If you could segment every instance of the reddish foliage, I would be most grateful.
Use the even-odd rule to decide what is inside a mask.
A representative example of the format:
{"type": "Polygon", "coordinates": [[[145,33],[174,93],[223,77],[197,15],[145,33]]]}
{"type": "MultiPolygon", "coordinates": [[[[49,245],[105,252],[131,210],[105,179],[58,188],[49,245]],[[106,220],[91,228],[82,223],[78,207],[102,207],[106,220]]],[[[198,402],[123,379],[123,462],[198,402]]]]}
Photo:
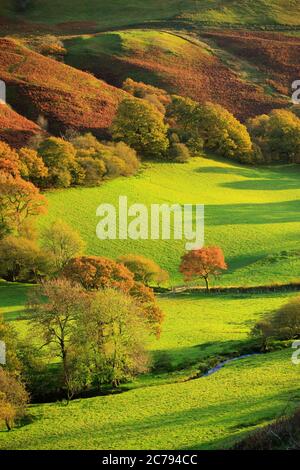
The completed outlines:
{"type": "Polygon", "coordinates": [[[26,146],[31,139],[36,135],[43,132],[35,123],[25,118],[12,110],[12,109],[5,105],[0,105],[0,139],[6,142],[14,148],[18,148],[26,146]]]}
{"type": "Polygon", "coordinates": [[[164,318],[164,314],[157,304],[153,290],[140,282],[135,282],[129,293],[138,303],[142,305],[144,314],[146,318],[152,326],[158,337],[161,331],[161,325],[164,318]]]}
{"type": "Polygon", "coordinates": [[[300,76],[300,37],[291,37],[281,34],[238,31],[223,31],[221,32],[211,32],[202,34],[204,37],[213,39],[220,47],[231,52],[240,58],[248,61],[269,77],[268,83],[276,89],[280,93],[290,95],[292,82],[300,76]]]}
{"type": "Polygon", "coordinates": [[[86,289],[116,288],[120,289],[124,292],[129,292],[134,284],[133,274],[123,265],[106,258],[93,256],[84,256],[70,260],[64,270],[64,276],[71,280],[80,284],[86,289]]]}
{"type": "Polygon", "coordinates": [[[9,87],[14,87],[14,93],[11,98],[11,103],[17,111],[35,121],[41,115],[45,116],[49,123],[49,130],[55,133],[60,133],[68,128],[73,128],[83,131],[92,130],[100,134],[110,126],[119,102],[126,93],[118,90],[95,78],[91,75],[77,70],[64,64],[38,54],[22,46],[13,40],[5,39],[0,39],[0,79],[4,80],[9,87]]]}
{"type": "Polygon", "coordinates": [[[218,247],[205,247],[200,249],[190,251],[183,255],[180,267],[180,271],[184,276],[184,280],[189,281],[201,278],[205,279],[207,288],[208,290],[208,278],[211,276],[216,276],[220,274],[222,270],[227,270],[227,265],[225,262],[224,255],[222,249],[218,247]]]}
{"type": "Polygon", "coordinates": [[[14,150],[6,143],[0,140],[0,172],[4,172],[2,173],[8,174],[14,177],[20,176],[20,165],[21,165],[19,157],[15,150],[14,150]]]}
{"type": "Polygon", "coordinates": [[[153,47],[144,51],[130,49],[130,54],[123,57],[98,54],[94,62],[91,55],[87,58],[83,56],[77,58],[81,67],[117,86],[121,85],[122,81],[129,77],[136,77],[158,87],[164,88],[169,92],[188,97],[200,102],[210,101],[221,104],[241,120],[264,113],[269,113],[272,109],[283,107],[287,104],[282,98],[269,95],[264,92],[263,88],[240,79],[237,74],[214,55],[208,55],[197,46],[186,42],[181,54],[166,54],[162,50],[153,47]]]}
{"type": "Polygon", "coordinates": [[[119,289],[123,292],[132,296],[135,300],[142,308],[143,312],[153,331],[158,335],[160,332],[160,328],[163,318],[163,314],[156,303],[155,297],[152,289],[147,287],[141,283],[134,281],[134,276],[124,265],[107,258],[92,256],[83,256],[81,257],[73,258],[66,266],[63,272],[63,276],[72,281],[80,284],[86,289],[90,290],[108,288],[112,288],[119,289]]]}

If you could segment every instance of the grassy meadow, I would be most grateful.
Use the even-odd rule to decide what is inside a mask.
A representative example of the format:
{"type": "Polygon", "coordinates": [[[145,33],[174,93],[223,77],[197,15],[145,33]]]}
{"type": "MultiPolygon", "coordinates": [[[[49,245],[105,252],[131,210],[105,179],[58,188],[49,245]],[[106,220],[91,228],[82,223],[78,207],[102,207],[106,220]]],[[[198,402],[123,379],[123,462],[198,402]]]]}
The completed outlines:
{"type": "MultiPolygon", "coordinates": [[[[283,0],[255,0],[250,3],[246,0],[230,0],[222,3],[218,0],[203,0],[196,2],[192,0],[163,0],[149,0],[146,4],[141,0],[128,0],[124,6],[124,0],[118,0],[108,3],[103,0],[89,0],[88,6],[80,0],[67,0],[63,2],[56,0],[35,0],[34,5],[22,17],[33,22],[51,24],[62,24],[66,27],[68,23],[77,22],[77,28],[79,27],[78,22],[83,22],[81,26],[84,30],[85,22],[90,23],[96,27],[103,28],[126,26],[136,23],[158,20],[171,20],[178,19],[202,23],[206,22],[218,24],[265,25],[297,25],[300,6],[295,2],[287,2],[283,0]]],[[[3,0],[0,5],[0,15],[16,16],[12,0],[3,0]]]]}
{"type": "MultiPolygon", "coordinates": [[[[294,410],[299,404],[299,366],[293,366],[291,342],[272,342],[272,352],[260,355],[258,345],[250,334],[253,326],[268,313],[275,311],[300,292],[278,289],[272,292],[272,285],[300,282],[300,189],[299,164],[260,166],[244,165],[203,153],[184,164],[143,161],[136,176],[114,178],[96,187],[77,187],[47,190],[48,212],[37,220],[40,231],[59,218],[79,232],[85,243],[84,254],[116,259],[124,254],[140,254],[155,261],[171,275],[168,287],[181,287],[184,282],[178,268],[187,242],[176,240],[99,240],[96,235],[98,205],[106,202],[118,208],[119,196],[127,196],[129,204],[144,204],[150,212],[151,204],[205,204],[205,246],[220,246],[229,268],[222,276],[211,280],[211,287],[237,287],[228,291],[170,291],[155,295],[165,316],[160,337],[150,336],[146,345],[150,359],[150,369],[114,391],[105,387],[102,395],[65,401],[29,405],[27,414],[9,433],[0,422],[0,450],[43,449],[177,449],[201,450],[229,448],[248,433],[294,410]],[[236,359],[209,376],[204,373],[227,359],[236,359]],[[250,293],[242,287],[256,287],[250,293]]],[[[63,136],[66,130],[76,129],[81,133],[92,132],[98,138],[107,138],[119,101],[127,95],[120,87],[128,77],[201,102],[211,101],[221,104],[243,122],[249,117],[289,106],[292,81],[300,70],[298,65],[300,1],[279,0],[147,0],[116,0],[109,2],[102,0],[34,0],[23,13],[16,13],[14,0],[1,0],[0,5],[0,77],[7,83],[9,108],[0,113],[0,138],[17,147],[23,147],[41,129],[32,121],[45,117],[49,134],[63,136]],[[34,49],[35,40],[53,41],[53,35],[58,37],[67,51],[38,53],[34,49]]],[[[21,338],[40,345],[41,338],[32,328],[25,314],[25,305],[34,285],[0,280],[0,312],[21,338]]],[[[50,377],[60,359],[49,353],[46,367],[50,377]]]]}
{"type": "MultiPolygon", "coordinates": [[[[178,449],[217,449],[229,446],[246,433],[269,422],[287,410],[292,411],[299,398],[298,383],[299,369],[291,363],[291,348],[263,355],[257,355],[228,364],[214,375],[186,381],[188,370],[193,371],[201,361],[224,354],[235,357],[243,344],[247,344],[250,328],[265,312],[277,308],[294,294],[246,294],[160,296],[158,300],[166,315],[161,338],[152,340],[148,347],[155,360],[166,354],[177,373],[167,374],[156,372],[141,377],[127,387],[128,391],[120,394],[72,401],[67,407],[63,402],[30,406],[30,416],[22,425],[10,432],[0,431],[0,449],[157,449],[161,448],[178,449]]],[[[0,283],[1,312],[16,326],[18,331],[25,333],[27,321],[22,320],[22,311],[29,286],[14,285],[14,297],[11,283],[0,283]]]]}
{"type": "Polygon", "coordinates": [[[219,449],[228,446],[256,427],[267,423],[287,410],[287,403],[292,409],[299,395],[299,369],[291,364],[290,350],[267,354],[267,356],[255,356],[227,365],[219,372],[213,375],[184,383],[156,386],[133,390],[118,395],[73,401],[67,406],[62,403],[56,403],[30,406],[31,416],[27,424],[10,432],[0,432],[0,449],[157,449],[219,449]]]}
{"type": "Polygon", "coordinates": [[[49,208],[48,215],[41,220],[41,225],[46,225],[58,218],[62,218],[79,231],[87,244],[86,253],[93,255],[104,255],[114,259],[123,254],[138,253],[153,259],[170,272],[172,285],[183,283],[178,271],[178,266],[186,244],[182,241],[121,240],[99,240],[96,235],[96,226],[100,219],[96,217],[96,209],[102,203],[108,202],[117,205],[119,196],[127,195],[129,205],[138,202],[149,206],[153,203],[205,204],[205,244],[222,246],[229,268],[225,275],[215,281],[216,285],[251,285],[292,282],[298,278],[300,265],[298,239],[300,225],[299,208],[300,185],[297,168],[293,165],[264,167],[257,169],[229,162],[205,158],[196,158],[185,164],[165,164],[161,163],[149,164],[135,177],[119,179],[105,183],[102,187],[90,188],[76,188],[48,193],[49,208]]]}

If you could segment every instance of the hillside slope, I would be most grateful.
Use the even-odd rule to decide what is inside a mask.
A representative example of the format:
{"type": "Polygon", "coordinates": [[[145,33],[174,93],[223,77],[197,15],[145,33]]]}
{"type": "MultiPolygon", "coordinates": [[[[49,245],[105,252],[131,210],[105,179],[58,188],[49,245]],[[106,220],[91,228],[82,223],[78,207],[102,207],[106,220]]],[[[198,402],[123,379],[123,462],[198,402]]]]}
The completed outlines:
{"type": "Polygon", "coordinates": [[[110,125],[118,103],[125,93],[95,78],[91,75],[77,70],[62,63],[38,54],[28,49],[18,42],[10,39],[0,39],[0,78],[6,82],[8,103],[19,113],[34,121],[42,114],[49,122],[49,132],[60,133],[70,127],[81,130],[91,130],[101,135],[110,125]]]}
{"type": "Polygon", "coordinates": [[[96,228],[99,218],[95,216],[98,205],[104,202],[114,204],[117,208],[119,196],[125,194],[128,198],[128,205],[139,202],[149,207],[152,203],[183,204],[205,204],[205,245],[210,246],[222,246],[229,268],[225,275],[211,281],[216,285],[252,285],[293,282],[299,279],[300,266],[299,247],[300,216],[299,211],[300,184],[297,168],[293,165],[265,167],[257,169],[233,163],[205,158],[193,158],[189,163],[181,164],[162,163],[148,164],[146,169],[136,176],[128,178],[119,178],[100,187],[90,188],[76,188],[48,193],[49,209],[48,215],[40,220],[42,225],[47,225],[58,218],[62,218],[79,232],[87,243],[86,252],[91,255],[101,255],[113,258],[130,253],[138,253],[155,260],[161,266],[169,271],[173,285],[182,284],[182,278],[178,271],[181,257],[185,250],[185,242],[180,240],[131,240],[99,240],[96,236],[96,228]]]}
{"type": "Polygon", "coordinates": [[[280,92],[290,96],[292,83],[296,78],[300,76],[300,38],[278,34],[238,31],[240,32],[224,31],[220,32],[212,31],[202,33],[203,38],[213,40],[219,47],[235,56],[237,60],[245,60],[257,68],[260,72],[266,76],[267,82],[280,92]]]}
{"type": "MultiPolygon", "coordinates": [[[[244,119],[258,114],[267,113],[273,108],[286,106],[286,102],[283,97],[276,93],[272,93],[261,84],[257,82],[256,77],[243,75],[243,70],[234,70],[232,64],[228,65],[217,55],[217,51],[213,48],[193,37],[183,36],[171,32],[147,30],[142,29],[81,36],[65,40],[65,45],[68,51],[66,61],[71,65],[90,72],[116,86],[120,86],[127,77],[166,89],[170,92],[190,97],[200,102],[209,101],[217,102],[227,108],[239,118],[244,119]]],[[[240,62],[237,58],[235,63],[240,62]]]]}
{"type": "Polygon", "coordinates": [[[0,140],[4,140],[10,145],[14,147],[21,147],[26,145],[30,139],[42,131],[38,125],[20,115],[7,106],[0,103],[0,140]]]}
{"type": "Polygon", "coordinates": [[[25,13],[20,14],[16,12],[14,0],[2,0],[0,8],[0,15],[15,19],[21,19],[20,27],[24,26],[24,21],[34,22],[40,25],[55,25],[58,29],[87,31],[92,29],[97,30],[130,25],[153,20],[182,20],[199,23],[246,25],[299,25],[300,5],[298,1],[290,0],[228,0],[224,2],[217,0],[203,0],[199,1],[189,0],[150,0],[146,2],[142,0],[116,0],[109,2],[102,0],[89,0],[89,2],[82,2],[82,0],[33,0],[25,13]]]}
{"type": "Polygon", "coordinates": [[[10,450],[15,449],[69,449],[182,449],[221,449],[229,446],[256,427],[266,424],[279,415],[285,408],[288,401],[298,390],[299,376],[297,367],[293,366],[290,360],[290,351],[286,350],[260,356],[256,356],[230,364],[214,375],[178,384],[142,388],[113,396],[100,397],[73,401],[67,406],[57,403],[35,405],[30,409],[32,418],[30,423],[12,432],[0,432],[0,449],[10,450]]]}

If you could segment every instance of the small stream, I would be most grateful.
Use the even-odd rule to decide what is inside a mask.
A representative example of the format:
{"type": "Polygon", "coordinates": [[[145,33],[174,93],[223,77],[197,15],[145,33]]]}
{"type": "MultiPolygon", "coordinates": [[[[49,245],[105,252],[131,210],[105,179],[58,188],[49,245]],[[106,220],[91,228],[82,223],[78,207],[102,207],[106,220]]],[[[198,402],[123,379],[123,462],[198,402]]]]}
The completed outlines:
{"type": "Polygon", "coordinates": [[[260,354],[258,353],[251,353],[253,354],[248,354],[244,355],[221,362],[213,368],[209,370],[200,377],[206,377],[211,375],[217,372],[225,366],[225,365],[235,361],[258,355],[260,354]]]}

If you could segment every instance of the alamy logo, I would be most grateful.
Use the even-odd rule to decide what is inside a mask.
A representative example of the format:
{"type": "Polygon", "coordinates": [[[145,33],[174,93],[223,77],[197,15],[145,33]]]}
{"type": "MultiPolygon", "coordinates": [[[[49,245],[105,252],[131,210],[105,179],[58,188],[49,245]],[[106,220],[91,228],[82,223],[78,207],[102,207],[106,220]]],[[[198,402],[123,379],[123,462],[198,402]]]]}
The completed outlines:
{"type": "Polygon", "coordinates": [[[0,80],[0,104],[6,104],[6,85],[4,81],[0,80]]]}
{"type": "Polygon", "coordinates": [[[294,105],[300,104],[300,80],[297,80],[292,83],[292,89],[295,90],[292,95],[292,101],[294,105]]]}
{"type": "Polygon", "coordinates": [[[5,365],[6,363],[6,346],[4,341],[0,341],[0,365],[5,365]]]}
{"type": "Polygon", "coordinates": [[[295,365],[299,365],[300,363],[300,342],[299,340],[292,342],[292,349],[296,350],[292,353],[292,363],[295,365]]]}
{"type": "Polygon", "coordinates": [[[96,215],[101,218],[96,230],[97,237],[102,240],[125,240],[129,239],[134,240],[186,240],[186,250],[192,250],[202,248],[204,244],[204,205],[180,204],[151,204],[149,211],[146,205],[138,203],[128,206],[128,201],[126,196],[120,196],[118,208],[111,204],[106,203],[102,204],[97,208],[96,215]]]}

